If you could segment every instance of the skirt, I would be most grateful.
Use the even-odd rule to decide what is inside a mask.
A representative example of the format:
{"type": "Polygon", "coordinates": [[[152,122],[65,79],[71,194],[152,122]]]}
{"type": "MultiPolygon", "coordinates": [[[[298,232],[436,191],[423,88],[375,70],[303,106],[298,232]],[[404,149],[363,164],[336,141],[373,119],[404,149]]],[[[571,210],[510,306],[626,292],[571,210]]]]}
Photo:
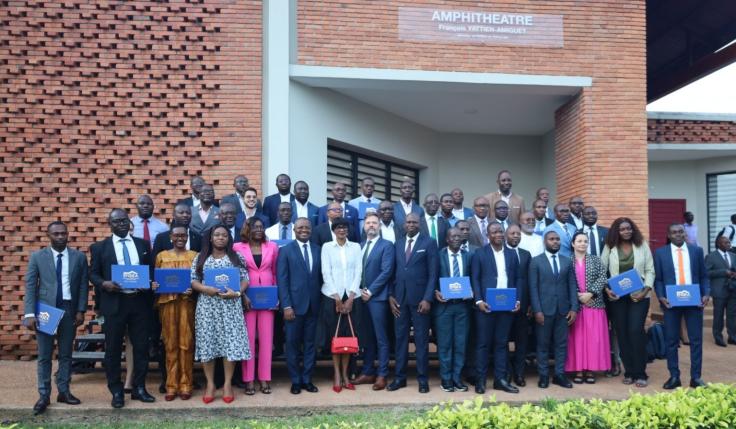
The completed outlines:
{"type": "Polygon", "coordinates": [[[567,359],[565,365],[565,371],[569,372],[588,371],[604,371],[609,370],[611,365],[608,323],[605,309],[591,308],[583,305],[573,325],[569,329],[567,359]]]}

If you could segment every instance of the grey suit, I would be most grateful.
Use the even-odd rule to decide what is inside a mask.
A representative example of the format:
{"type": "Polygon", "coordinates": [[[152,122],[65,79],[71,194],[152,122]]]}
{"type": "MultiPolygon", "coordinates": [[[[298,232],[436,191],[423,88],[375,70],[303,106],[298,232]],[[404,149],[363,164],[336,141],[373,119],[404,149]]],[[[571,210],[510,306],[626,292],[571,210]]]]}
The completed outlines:
{"type": "Polygon", "coordinates": [[[728,338],[733,341],[736,341],[736,280],[727,278],[727,272],[736,270],[736,255],[730,252],[724,252],[730,258],[730,264],[727,264],[725,259],[720,251],[717,250],[708,254],[705,260],[706,269],[710,279],[711,295],[713,299],[714,315],[712,331],[715,340],[723,340],[722,334],[724,322],[724,311],[725,313],[726,323],[728,338]]]}
{"type": "Polygon", "coordinates": [[[196,232],[197,234],[202,235],[204,231],[210,228],[219,223],[219,208],[213,205],[210,210],[210,212],[205,222],[203,222],[198,212],[198,208],[192,208],[192,216],[190,224],[190,229],[196,232]]]}
{"type": "MultiPolygon", "coordinates": [[[[480,248],[484,246],[486,242],[487,231],[481,231],[481,227],[478,222],[475,216],[474,216],[469,219],[465,219],[468,221],[470,228],[470,232],[468,240],[469,244],[478,248],[480,248]]],[[[491,220],[490,215],[489,217],[486,217],[486,229],[491,220]]]]}
{"type": "MultiPolygon", "coordinates": [[[[74,320],[77,312],[83,313],[87,310],[88,292],[88,267],[86,258],[83,253],[68,247],[68,268],[71,299],[63,301],[62,308],[65,312],[57,330],[59,367],[56,377],[56,385],[60,393],[69,392],[69,385],[71,378],[71,361],[75,329],[74,320]]],[[[25,279],[26,291],[24,299],[24,314],[35,314],[39,302],[56,307],[57,294],[56,263],[51,248],[47,247],[31,254],[25,279]]],[[[54,337],[37,331],[36,336],[38,347],[37,376],[38,390],[40,396],[48,398],[51,392],[51,374],[54,337]]]]}

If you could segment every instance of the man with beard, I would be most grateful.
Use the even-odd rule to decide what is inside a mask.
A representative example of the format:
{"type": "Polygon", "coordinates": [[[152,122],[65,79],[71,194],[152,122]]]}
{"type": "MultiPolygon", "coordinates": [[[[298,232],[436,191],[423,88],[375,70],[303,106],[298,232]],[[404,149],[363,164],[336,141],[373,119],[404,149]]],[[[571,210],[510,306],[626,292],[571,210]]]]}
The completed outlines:
{"type": "Polygon", "coordinates": [[[276,224],[279,217],[279,210],[280,204],[285,202],[291,204],[295,197],[291,192],[291,180],[289,176],[285,174],[279,174],[276,179],[276,185],[278,192],[275,194],[270,195],[266,197],[263,203],[263,212],[267,217],[270,225],[276,224]]]}

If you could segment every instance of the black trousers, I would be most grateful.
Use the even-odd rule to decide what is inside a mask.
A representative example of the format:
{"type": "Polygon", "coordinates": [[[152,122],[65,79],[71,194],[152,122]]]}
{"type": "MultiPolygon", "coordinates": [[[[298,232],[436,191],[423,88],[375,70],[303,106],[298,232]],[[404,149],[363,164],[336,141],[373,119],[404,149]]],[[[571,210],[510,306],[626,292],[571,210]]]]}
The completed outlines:
{"type": "Polygon", "coordinates": [[[714,339],[723,339],[722,334],[724,323],[724,317],[725,315],[728,339],[736,341],[736,289],[730,289],[727,298],[713,298],[714,316],[712,328],[714,339]]]}
{"type": "Polygon", "coordinates": [[[526,357],[528,350],[530,331],[530,320],[525,310],[521,310],[515,314],[511,331],[511,339],[513,339],[515,349],[512,360],[512,370],[515,376],[523,376],[525,371],[526,357]]]}
{"type": "Polygon", "coordinates": [[[125,333],[128,332],[133,348],[133,387],[145,387],[145,378],[148,368],[148,357],[149,335],[151,328],[151,322],[150,299],[144,294],[127,295],[121,293],[117,312],[113,314],[104,314],[105,321],[103,328],[105,335],[105,369],[108,387],[111,393],[123,393],[123,384],[121,380],[121,357],[125,333]]]}
{"type": "Polygon", "coordinates": [[[650,304],[650,298],[645,299],[638,302],[633,302],[628,295],[615,301],[608,302],[609,311],[615,331],[624,368],[624,376],[635,379],[647,379],[646,369],[647,361],[647,354],[646,350],[647,338],[644,326],[650,304]]]}

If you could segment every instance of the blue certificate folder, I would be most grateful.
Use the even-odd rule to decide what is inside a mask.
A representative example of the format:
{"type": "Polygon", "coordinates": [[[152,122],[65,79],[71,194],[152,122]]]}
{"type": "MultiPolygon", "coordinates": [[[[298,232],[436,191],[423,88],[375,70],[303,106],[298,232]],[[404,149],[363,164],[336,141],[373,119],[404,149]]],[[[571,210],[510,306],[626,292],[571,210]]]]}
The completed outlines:
{"type": "Polygon", "coordinates": [[[204,269],[204,285],[214,287],[225,293],[227,288],[237,292],[240,290],[240,271],[236,268],[217,268],[215,269],[204,269]]]}
{"type": "Polygon", "coordinates": [[[694,284],[690,285],[666,285],[666,296],[671,306],[675,307],[680,306],[698,306],[702,305],[700,290],[699,284],[694,284]]]}
{"type": "Polygon", "coordinates": [[[191,285],[191,271],[187,269],[156,268],[154,272],[154,278],[160,287],[154,292],[160,294],[167,293],[184,293],[191,285]]]}
{"type": "Polygon", "coordinates": [[[472,297],[472,292],[469,277],[440,277],[440,291],[444,300],[455,299],[463,299],[472,297]]]}
{"type": "Polygon", "coordinates": [[[277,286],[251,286],[246,290],[246,294],[250,300],[252,305],[252,308],[256,310],[264,310],[276,308],[278,301],[278,291],[277,286]]]}
{"type": "Polygon", "coordinates": [[[49,335],[55,335],[59,324],[64,314],[64,311],[52,306],[42,303],[38,303],[38,310],[36,314],[37,327],[39,331],[49,335]]]}
{"type": "Polygon", "coordinates": [[[516,288],[486,288],[486,303],[489,305],[492,312],[499,311],[513,311],[515,307],[517,299],[516,298],[516,288]]]}
{"type": "Polygon", "coordinates": [[[118,284],[122,289],[150,289],[150,282],[149,265],[112,265],[112,281],[118,284]]]}
{"type": "Polygon", "coordinates": [[[611,289],[617,296],[621,297],[640,290],[644,288],[644,285],[639,274],[635,269],[632,269],[627,271],[609,279],[608,283],[611,289]]]}
{"type": "Polygon", "coordinates": [[[365,219],[365,214],[368,212],[373,211],[377,212],[378,210],[379,205],[374,203],[360,202],[359,205],[359,219],[361,220],[365,219]]]}

